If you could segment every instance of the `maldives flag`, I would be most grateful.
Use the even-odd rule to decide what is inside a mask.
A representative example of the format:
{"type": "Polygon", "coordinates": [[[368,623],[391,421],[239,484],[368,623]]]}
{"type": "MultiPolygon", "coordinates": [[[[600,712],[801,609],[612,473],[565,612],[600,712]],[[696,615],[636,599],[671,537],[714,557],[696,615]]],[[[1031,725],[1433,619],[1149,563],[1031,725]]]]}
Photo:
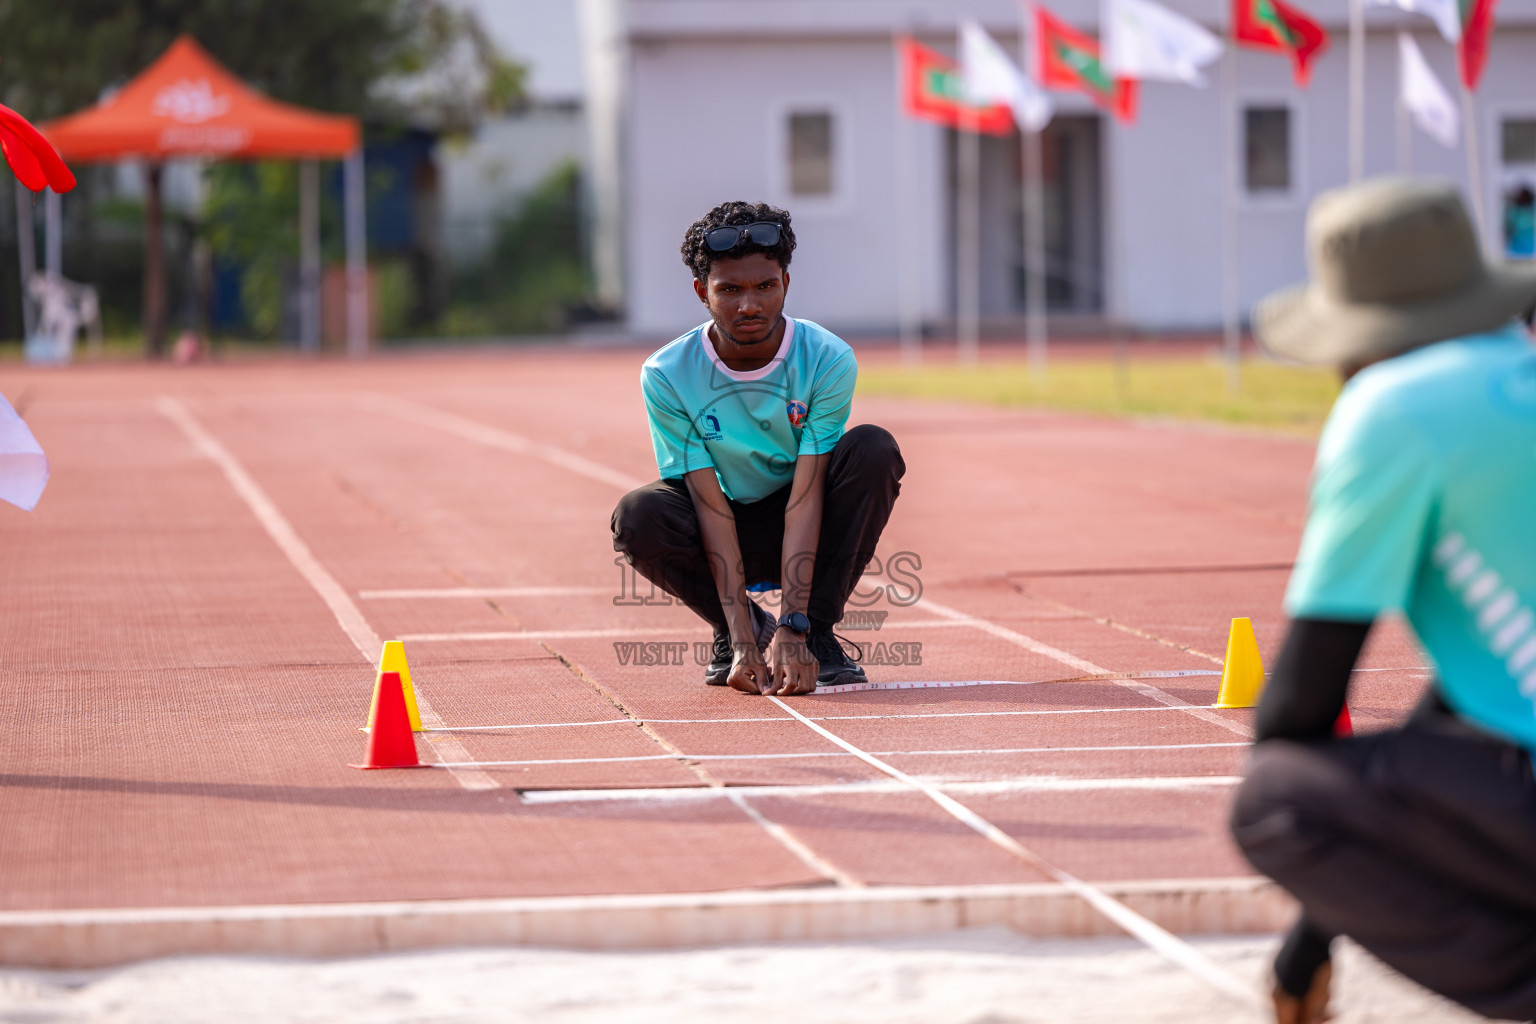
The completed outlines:
{"type": "Polygon", "coordinates": [[[1294,74],[1297,84],[1304,87],[1308,82],[1311,61],[1326,49],[1329,35],[1322,26],[1305,14],[1280,0],[1233,0],[1233,36],[1238,44],[1252,48],[1290,54],[1294,63],[1294,74]]]}
{"type": "Polygon", "coordinates": [[[1102,64],[1099,43],[1051,15],[1043,6],[1035,4],[1035,14],[1040,84],[1048,88],[1086,92],[1100,107],[1113,111],[1121,121],[1134,122],[1137,92],[1135,79],[1112,77],[1102,64]]]}
{"type": "Polygon", "coordinates": [[[1489,39],[1494,21],[1493,12],[1496,0],[1458,0],[1461,28],[1458,50],[1458,62],[1462,81],[1469,90],[1476,90],[1486,64],[1489,39]]]}
{"type": "Polygon", "coordinates": [[[966,105],[959,70],[955,62],[909,38],[898,38],[898,49],[901,62],[903,110],[909,116],[950,126],[995,135],[1007,135],[1014,129],[1014,118],[1009,106],[999,104],[983,108],[966,105]]]}

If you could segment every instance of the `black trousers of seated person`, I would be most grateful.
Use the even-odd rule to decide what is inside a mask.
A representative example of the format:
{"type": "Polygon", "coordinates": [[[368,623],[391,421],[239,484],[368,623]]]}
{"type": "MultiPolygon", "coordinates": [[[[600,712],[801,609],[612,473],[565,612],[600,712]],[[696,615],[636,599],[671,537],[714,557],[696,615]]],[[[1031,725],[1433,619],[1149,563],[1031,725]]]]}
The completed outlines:
{"type": "MultiPolygon", "coordinates": [[[[881,427],[865,424],[847,430],[831,452],[826,473],[820,532],[813,568],[807,614],[814,628],[828,629],[842,619],[847,600],[872,557],[898,495],[905,465],[893,436],[881,427]]],[[[695,611],[718,631],[727,630],[726,619],[705,552],[696,510],[684,479],[657,480],[626,495],[619,501],[611,520],[615,547],[642,575],[695,611]]],[[[784,519],[791,488],[787,486],[752,504],[730,500],[747,583],[781,583],[784,519]]]]}
{"type": "Polygon", "coordinates": [[[1536,780],[1527,751],[1474,729],[1455,717],[1432,694],[1404,727],[1368,735],[1310,742],[1270,739],[1255,745],[1247,778],[1234,801],[1233,834],[1251,863],[1297,897],[1310,924],[1323,934],[1348,935],[1401,974],[1486,1016],[1524,1021],[1536,1018],[1536,780]]]}

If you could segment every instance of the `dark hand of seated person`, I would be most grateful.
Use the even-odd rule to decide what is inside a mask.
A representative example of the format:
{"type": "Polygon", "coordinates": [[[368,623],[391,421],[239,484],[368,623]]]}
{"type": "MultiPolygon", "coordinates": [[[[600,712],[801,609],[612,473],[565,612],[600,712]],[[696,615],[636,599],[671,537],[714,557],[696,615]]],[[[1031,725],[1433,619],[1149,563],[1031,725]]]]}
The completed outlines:
{"type": "Polygon", "coordinates": [[[734,660],[726,683],[733,689],[752,694],[764,693],[769,691],[771,675],[763,654],[754,641],[738,642],[733,642],[734,660]]]}
{"type": "Polygon", "coordinates": [[[767,661],[770,667],[769,684],[760,691],[767,695],[789,696],[806,694],[814,691],[817,685],[819,663],[808,647],[804,636],[788,628],[781,627],[775,632],[767,652],[767,661]]]}

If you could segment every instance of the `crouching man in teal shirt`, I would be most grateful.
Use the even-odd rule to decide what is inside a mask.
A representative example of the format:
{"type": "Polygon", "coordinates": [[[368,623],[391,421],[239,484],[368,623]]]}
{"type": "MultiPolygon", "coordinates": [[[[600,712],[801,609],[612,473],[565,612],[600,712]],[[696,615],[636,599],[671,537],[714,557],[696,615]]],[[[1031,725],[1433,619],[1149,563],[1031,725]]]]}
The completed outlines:
{"type": "Polygon", "coordinates": [[[1536,785],[1530,757],[1536,746],[1536,350],[1520,318],[1536,304],[1536,271],[1485,265],[1459,195],[1450,186],[1406,179],[1382,179],[1320,196],[1307,221],[1313,284],[1271,297],[1255,313],[1260,342],[1284,357],[1339,366],[1348,380],[1320,439],[1306,528],[1285,601],[1293,623],[1259,708],[1249,774],[1236,799],[1232,833],[1252,863],[1298,897],[1304,912],[1275,961],[1275,1009],[1281,1024],[1310,1024],[1327,1018],[1330,938],[1347,934],[1389,965],[1431,989],[1491,1017],[1528,1020],[1536,1016],[1536,785]],[[1432,664],[1435,678],[1414,716],[1401,726],[1348,738],[1332,737],[1351,671],[1374,620],[1388,611],[1406,616],[1432,664]]]}
{"type": "Polygon", "coordinates": [[[752,693],[794,695],[826,686],[863,682],[866,676],[832,632],[889,519],[905,468],[896,440],[881,427],[866,424],[845,430],[858,370],[852,349],[815,323],[783,315],[795,240],[788,213],[767,205],[730,202],[716,207],[688,228],[681,251],[710,319],[651,355],[642,366],[641,383],[660,479],[623,497],[611,517],[614,545],[643,576],[682,601],[714,627],[714,648],[704,681],[752,693]],[[780,585],[783,605],[777,621],[746,597],[747,587],[760,584],[780,585]]]}

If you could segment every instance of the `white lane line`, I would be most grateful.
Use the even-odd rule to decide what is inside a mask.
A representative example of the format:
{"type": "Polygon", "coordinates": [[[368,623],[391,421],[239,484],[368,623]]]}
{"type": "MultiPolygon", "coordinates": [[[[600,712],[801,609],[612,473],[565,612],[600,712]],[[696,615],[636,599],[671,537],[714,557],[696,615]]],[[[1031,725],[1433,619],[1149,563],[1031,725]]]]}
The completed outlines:
{"type": "Polygon", "coordinates": [[[1248,738],[1252,736],[1251,730],[1243,724],[1228,719],[1207,708],[1190,704],[1154,686],[1114,673],[1096,664],[991,621],[973,616],[924,597],[921,602],[927,610],[944,617],[966,622],[980,630],[1084,673],[1104,676],[1121,685],[1159,703],[1179,708],[1195,717],[1248,738]]]}
{"type": "MultiPolygon", "coordinates": [[[[903,714],[829,715],[808,715],[813,721],[901,720],[925,720],[937,718],[960,718],[1038,716],[1183,711],[1179,708],[1160,705],[1152,706],[968,712],[919,712],[903,714]]],[[[637,723],[629,719],[617,719],[584,722],[487,725],[452,727],[444,727],[443,731],[484,732],[540,728],[568,728],[637,723]]],[[[778,716],[768,717],[694,719],[644,719],[642,724],[697,724],[726,725],[750,723],[793,723],[793,719],[778,716]]]]}
{"type": "Polygon", "coordinates": [[[643,486],[646,482],[557,447],[532,441],[520,435],[413,402],[397,395],[358,395],[356,401],[372,411],[435,429],[497,450],[540,459],[566,470],[628,491],[643,486]]]}
{"type": "MultiPolygon", "coordinates": [[[[580,722],[566,722],[473,726],[441,727],[433,731],[450,732],[497,732],[528,729],[561,728],[569,728],[616,725],[638,726],[644,724],[652,724],[651,719],[644,722],[626,718],[580,722]]],[[[788,721],[785,719],[773,719],[773,721],[788,721]]],[[[722,721],[735,721],[727,719],[722,721]]]]}
{"type": "Polygon", "coordinates": [[[905,714],[831,715],[814,715],[806,716],[818,721],[893,719],[916,719],[1043,716],[1182,711],[1184,709],[1163,705],[1149,706],[992,711],[978,712],[924,712],[905,714]]]}
{"type": "MultiPolygon", "coordinates": [[[[199,453],[220,467],[230,485],[292,565],[320,596],[367,663],[377,665],[383,643],[339,582],[318,561],[296,531],[241,463],[189,413],[179,401],[164,395],[157,400],[157,410],[181,430],[199,453]]],[[[499,783],[489,774],[470,767],[456,767],[472,760],[467,750],[452,736],[427,734],[427,740],[462,787],[472,790],[499,788],[499,783]]],[[[444,724],[420,690],[416,691],[417,703],[423,726],[436,730],[444,724]]]]}
{"type": "MultiPolygon", "coordinates": [[[[573,629],[569,630],[542,630],[448,633],[403,634],[400,639],[406,642],[501,641],[522,640],[617,638],[634,638],[638,632],[634,629],[573,629]]],[[[646,637],[665,635],[708,635],[707,627],[690,626],[686,627],[646,627],[643,632],[646,637]]]]}
{"type": "MultiPolygon", "coordinates": [[[[573,790],[520,790],[521,801],[530,804],[553,804],[599,802],[680,802],[715,799],[730,792],[751,798],[793,798],[846,795],[878,795],[911,793],[910,787],[896,780],[817,785],[747,786],[732,787],[725,791],[704,787],[573,790]]],[[[964,782],[928,779],[945,792],[966,795],[1000,795],[1023,792],[1154,791],[1179,792],[1232,787],[1241,783],[1241,776],[1191,776],[1096,778],[1075,778],[1055,776],[1027,776],[1014,779],[964,782]]]]}
{"type": "Polygon", "coordinates": [[[788,849],[804,863],[842,888],[851,889],[861,889],[865,887],[863,882],[845,872],[831,861],[823,857],[782,825],[767,818],[740,793],[726,787],[720,787],[720,791],[734,806],[788,849]]]}
{"type": "MultiPolygon", "coordinates": [[[[604,628],[600,629],[539,630],[428,633],[402,635],[401,640],[413,642],[489,642],[514,640],[632,638],[638,633],[635,629],[604,628]]],[[[969,626],[970,623],[945,620],[915,620],[906,622],[888,620],[884,625],[882,632],[897,628],[948,628],[969,626]]],[[[707,634],[707,628],[700,626],[644,628],[644,636],[707,634]]],[[[909,684],[856,684],[852,686],[830,688],[834,692],[847,692],[856,688],[868,689],[874,687],[890,688],[898,685],[909,689],[909,684]]],[[[966,685],[955,683],[929,683],[924,685],[966,685]]],[[[863,643],[874,642],[860,638],[863,643]]]]}
{"type": "Polygon", "coordinates": [[[612,588],[569,586],[523,586],[519,587],[470,587],[362,590],[357,594],[360,600],[427,600],[450,599],[485,599],[490,598],[575,596],[612,593],[612,588]]]}
{"type": "MultiPolygon", "coordinates": [[[[636,762],[663,760],[683,760],[695,762],[718,761],[752,761],[838,758],[857,755],[842,751],[801,752],[746,754],[679,754],[559,759],[504,760],[469,762],[478,767],[498,767],[636,762]]],[[[1213,742],[1202,743],[1154,745],[1115,745],[1058,747],[996,748],[875,751],[873,756],[890,757],[937,756],[983,756],[1038,753],[1091,752],[1144,752],[1248,747],[1248,742],[1213,742]]],[[[812,720],[796,715],[807,723],[812,720]]]]}
{"type": "MultiPolygon", "coordinates": [[[[626,763],[632,763],[662,761],[679,761],[679,756],[671,754],[649,755],[555,759],[495,760],[470,762],[477,767],[502,767],[626,763]]],[[[687,760],[701,760],[702,758],[687,757],[687,760]]],[[[433,765],[430,767],[449,767],[445,765],[433,765]]]]}
{"type": "Polygon", "coordinates": [[[1045,860],[1002,830],[932,784],[905,773],[807,718],[775,695],[770,700],[818,734],[881,772],[923,794],[949,814],[1013,856],[1069,888],[1093,908],[1167,959],[1251,1009],[1262,1010],[1265,1005],[1258,992],[1199,951],[1098,888],[1083,881],[1045,860]]]}

